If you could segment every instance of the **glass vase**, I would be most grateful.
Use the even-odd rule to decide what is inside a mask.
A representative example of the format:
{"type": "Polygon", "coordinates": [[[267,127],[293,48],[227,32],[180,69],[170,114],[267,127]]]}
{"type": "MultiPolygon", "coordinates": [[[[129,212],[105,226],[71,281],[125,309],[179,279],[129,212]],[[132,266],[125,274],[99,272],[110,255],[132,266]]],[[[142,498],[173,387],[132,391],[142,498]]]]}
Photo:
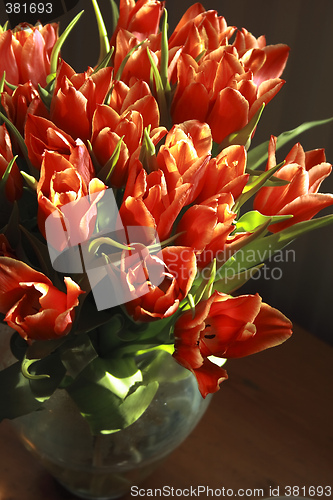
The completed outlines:
{"type": "Polygon", "coordinates": [[[57,481],[69,491],[81,498],[105,500],[119,498],[129,492],[132,485],[138,485],[190,434],[208,407],[210,397],[203,399],[198,390],[196,379],[190,372],[179,365],[169,354],[165,353],[160,364],[158,376],[160,380],[159,388],[151,404],[137,421],[123,430],[110,434],[92,435],[88,425],[65,390],[57,390],[45,405],[45,409],[15,419],[14,424],[25,446],[57,481]]]}

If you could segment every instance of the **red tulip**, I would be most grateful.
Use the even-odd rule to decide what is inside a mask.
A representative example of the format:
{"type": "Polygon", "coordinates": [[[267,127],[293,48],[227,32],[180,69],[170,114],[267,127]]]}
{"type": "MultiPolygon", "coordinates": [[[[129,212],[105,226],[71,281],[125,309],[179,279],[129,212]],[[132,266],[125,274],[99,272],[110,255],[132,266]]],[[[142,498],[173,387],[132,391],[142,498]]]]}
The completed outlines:
{"type": "Polygon", "coordinates": [[[43,157],[45,151],[52,151],[60,154],[69,161],[78,166],[81,174],[88,183],[94,175],[94,170],[88,150],[81,140],[74,141],[72,137],[66,133],[49,120],[40,116],[36,116],[28,115],[25,130],[25,142],[27,146],[29,158],[31,162],[37,169],[41,168],[43,157]]]}
{"type": "Polygon", "coordinates": [[[159,112],[157,103],[153,96],[148,91],[146,84],[137,81],[137,84],[130,90],[121,107],[122,111],[121,115],[110,106],[104,105],[98,107],[94,115],[93,122],[92,138],[91,140],[94,154],[101,168],[107,163],[113,154],[118,143],[122,140],[120,149],[119,158],[108,182],[112,185],[118,188],[124,186],[126,181],[130,162],[139,156],[143,138],[144,128],[150,125],[153,130],[151,132],[151,137],[155,137],[159,140],[161,135],[160,132],[164,135],[164,130],[157,131],[159,123],[159,112]]]}
{"type": "MultiPolygon", "coordinates": [[[[333,205],[333,195],[329,194],[317,193],[323,180],[332,172],[332,166],[326,162],[325,154],[323,149],[305,152],[299,143],[294,146],[286,157],[284,165],[273,175],[279,178],[288,181],[287,185],[271,187],[262,187],[257,194],[254,201],[254,208],[265,215],[293,215],[293,217],[283,222],[274,224],[269,227],[270,231],[276,232],[302,221],[309,220],[324,208],[333,205]]],[[[267,164],[266,171],[276,165],[275,155],[276,137],[271,136],[269,151],[269,158],[267,164]]]]}
{"type": "Polygon", "coordinates": [[[58,24],[54,23],[43,26],[40,24],[33,26],[27,23],[22,23],[12,30],[4,31],[0,36],[0,74],[6,71],[6,80],[11,84],[15,85],[24,84],[30,80],[36,89],[39,83],[44,88],[46,84],[46,78],[50,72],[50,59],[53,47],[57,40],[58,36],[58,24]]]}
{"type": "Polygon", "coordinates": [[[112,68],[108,67],[102,69],[95,73],[91,67],[86,73],[76,74],[72,68],[63,61],[58,71],[53,97],[51,102],[50,115],[50,119],[59,127],[64,131],[71,135],[73,139],[80,138],[83,142],[90,139],[92,130],[91,125],[93,115],[99,104],[103,104],[111,86],[112,76],[112,68]]]}
{"type": "Polygon", "coordinates": [[[250,70],[253,74],[254,82],[258,85],[264,81],[280,77],[285,67],[288,57],[290,49],[287,45],[281,44],[271,45],[267,46],[265,37],[262,36],[257,39],[249,32],[244,27],[242,30],[237,32],[236,39],[232,46],[236,47],[240,58],[246,70],[250,70]]]}
{"type": "Polygon", "coordinates": [[[231,193],[221,193],[200,204],[192,205],[185,213],[181,219],[177,227],[177,232],[179,235],[176,240],[176,244],[190,246],[198,253],[197,260],[199,267],[204,267],[212,261],[219,251],[223,251],[227,238],[234,229],[233,221],[237,215],[232,212],[230,207],[233,205],[233,199],[231,193]]]}
{"type": "Polygon", "coordinates": [[[203,187],[203,180],[205,169],[211,154],[212,141],[211,132],[209,126],[196,120],[190,120],[174,126],[166,136],[165,144],[160,147],[157,157],[157,162],[159,167],[164,173],[168,188],[170,193],[185,183],[190,183],[192,186],[187,204],[193,202],[203,187]]]}
{"type": "Polygon", "coordinates": [[[150,274],[161,273],[161,283],[158,287],[148,284],[149,291],[142,296],[141,287],[147,287],[146,276],[143,275],[141,268],[135,265],[131,268],[127,269],[126,276],[126,282],[130,288],[133,298],[130,302],[126,303],[126,309],[135,321],[149,321],[156,320],[170,316],[178,309],[180,303],[187,294],[191,287],[196,274],[196,261],[194,253],[192,249],[184,247],[165,247],[158,255],[151,255],[147,252],[144,263],[150,274]]]}
{"type": "Polygon", "coordinates": [[[159,118],[160,118],[158,105],[155,99],[152,95],[148,84],[142,80],[137,80],[129,87],[121,81],[115,81],[110,98],[109,106],[120,115],[129,111],[138,111],[142,115],[144,128],[150,125],[152,129],[159,127],[159,118]]]}
{"type": "Polygon", "coordinates": [[[170,236],[175,221],[181,210],[188,201],[188,197],[192,186],[188,183],[182,184],[174,189],[172,193],[168,191],[164,174],[160,169],[149,174],[143,169],[141,163],[137,160],[133,165],[130,170],[122,204],[119,211],[122,221],[125,226],[136,226],[149,227],[154,228],[157,232],[161,242],[170,236]]]}
{"type": "MultiPolygon", "coordinates": [[[[44,154],[39,181],[37,186],[38,206],[38,224],[41,232],[45,237],[45,222],[48,216],[56,211],[60,219],[63,220],[63,227],[67,228],[66,238],[70,239],[72,246],[88,239],[92,233],[94,228],[97,213],[96,204],[106,188],[103,182],[96,178],[92,177],[87,181],[87,171],[85,169],[82,176],[80,172],[80,160],[74,165],[58,153],[46,151],[44,154]],[[69,203],[74,203],[70,218],[65,218],[62,212],[62,207],[69,203]]],[[[48,233],[48,243],[58,250],[63,250],[61,249],[69,243],[63,237],[55,232],[55,234],[48,233]]]]}
{"type": "Polygon", "coordinates": [[[252,72],[246,70],[235,49],[230,46],[221,47],[206,54],[197,62],[189,55],[181,55],[177,64],[178,78],[178,84],[172,101],[171,112],[173,121],[177,123],[193,118],[208,123],[211,129],[213,140],[219,144],[231,134],[239,131],[247,125],[264,103],[266,104],[273,98],[283,85],[284,81],[278,78],[269,79],[257,85],[254,80],[252,72]]]}
{"type": "Polygon", "coordinates": [[[246,356],[280,344],[289,338],[292,333],[292,324],[281,312],[262,302],[259,295],[245,295],[234,298],[224,294],[215,292],[210,298],[199,303],[196,307],[194,317],[191,311],[184,313],[177,321],[174,328],[175,342],[175,348],[174,357],[179,363],[193,372],[196,376],[201,394],[206,397],[208,393],[215,392],[219,389],[219,383],[227,377],[225,370],[217,366],[209,359],[211,355],[222,358],[233,358],[246,356]]]}
{"type": "Polygon", "coordinates": [[[182,52],[191,55],[194,59],[204,52],[208,52],[216,49],[221,45],[225,45],[235,31],[235,27],[228,27],[224,18],[218,16],[216,11],[212,10],[206,11],[200,3],[195,3],[184,14],[169,39],[169,49],[176,47],[182,47],[182,52]]]}
{"type": "Polygon", "coordinates": [[[22,136],[24,136],[24,129],[27,117],[29,114],[47,117],[48,113],[47,110],[41,100],[38,92],[30,81],[21,86],[21,83],[11,95],[4,91],[1,96],[1,103],[9,120],[14,124],[22,136]]]}
{"type": "MultiPolygon", "coordinates": [[[[10,173],[7,179],[5,189],[6,198],[12,203],[16,200],[21,197],[23,188],[23,181],[22,176],[16,162],[14,162],[10,173]]],[[[6,128],[5,124],[0,126],[0,179],[2,178],[7,168],[9,163],[13,157],[11,142],[10,137],[6,128]]]]}
{"type": "Polygon", "coordinates": [[[36,271],[23,262],[7,257],[0,257],[0,312],[6,315],[4,320],[26,340],[44,340],[55,339],[67,335],[71,329],[75,314],[75,307],[79,304],[78,297],[82,292],[79,286],[69,277],[65,277],[66,292],[58,290],[45,275],[36,271]]]}
{"type": "Polygon", "coordinates": [[[246,165],[246,149],[242,146],[236,145],[234,146],[230,146],[224,149],[215,157],[211,159],[205,169],[204,184],[200,193],[197,199],[197,202],[203,202],[207,199],[210,198],[219,193],[231,193],[235,201],[240,196],[250,175],[245,173],[246,165]]]}
{"type": "Polygon", "coordinates": [[[116,29],[111,40],[111,45],[114,45],[115,39],[120,28],[122,28],[134,35],[140,41],[145,39],[152,34],[157,34],[159,27],[161,17],[163,13],[165,2],[161,2],[156,0],[138,0],[136,3],[135,0],[120,0],[119,11],[119,17],[116,29]]]}
{"type": "MultiPolygon", "coordinates": [[[[137,80],[142,80],[149,84],[150,80],[151,65],[147,53],[147,47],[156,65],[159,66],[161,43],[161,34],[150,34],[140,46],[136,48],[127,61],[121,72],[121,81],[130,86],[137,80]]],[[[120,29],[117,35],[115,48],[114,61],[114,72],[116,76],[124,60],[130,51],[134,49],[140,43],[140,39],[125,29],[120,29]]]]}

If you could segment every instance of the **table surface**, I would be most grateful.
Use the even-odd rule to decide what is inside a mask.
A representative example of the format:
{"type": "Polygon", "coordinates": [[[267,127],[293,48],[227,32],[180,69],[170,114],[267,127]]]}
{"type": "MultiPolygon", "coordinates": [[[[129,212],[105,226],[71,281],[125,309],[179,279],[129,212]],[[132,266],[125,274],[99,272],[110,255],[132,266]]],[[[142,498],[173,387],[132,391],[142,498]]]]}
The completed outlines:
{"type": "MultiPolygon", "coordinates": [[[[312,498],[333,498],[333,407],[332,398],[333,376],[333,348],[319,340],[299,327],[295,327],[293,337],[281,346],[243,359],[228,361],[226,366],[229,378],[214,397],[206,413],[193,433],[140,487],[140,498],[161,497],[157,488],[169,487],[163,491],[174,497],[198,496],[202,498],[244,496],[248,498],[266,498],[270,496],[296,496],[312,498]]],[[[40,467],[22,446],[11,429],[8,420],[0,423],[0,500],[72,500],[76,498],[56,484],[52,477],[40,467]]],[[[135,498],[130,493],[124,499],[135,498]]]]}

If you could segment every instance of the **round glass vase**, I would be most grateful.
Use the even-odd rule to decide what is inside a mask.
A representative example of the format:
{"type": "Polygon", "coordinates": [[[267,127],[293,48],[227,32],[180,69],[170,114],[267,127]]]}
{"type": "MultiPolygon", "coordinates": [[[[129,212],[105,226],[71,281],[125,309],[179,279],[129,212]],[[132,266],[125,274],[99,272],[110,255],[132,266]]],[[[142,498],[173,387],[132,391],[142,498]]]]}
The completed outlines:
{"type": "Polygon", "coordinates": [[[160,384],[155,396],[148,408],[136,422],[123,430],[110,434],[92,435],[86,422],[65,390],[57,390],[45,405],[45,409],[15,419],[14,424],[25,446],[57,481],[69,491],[81,498],[105,500],[119,498],[130,491],[131,487],[140,483],[191,433],[203,415],[209,404],[210,397],[203,399],[198,389],[196,380],[192,373],[180,366],[168,353],[162,359],[159,371],[160,384]]]}

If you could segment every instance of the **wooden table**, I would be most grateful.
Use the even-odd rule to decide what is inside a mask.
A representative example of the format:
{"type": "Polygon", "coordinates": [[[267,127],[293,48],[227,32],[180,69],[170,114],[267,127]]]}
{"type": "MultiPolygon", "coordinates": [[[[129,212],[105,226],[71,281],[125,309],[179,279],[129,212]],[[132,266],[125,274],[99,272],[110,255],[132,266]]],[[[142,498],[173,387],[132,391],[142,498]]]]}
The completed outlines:
{"type": "MultiPolygon", "coordinates": [[[[193,498],[196,494],[201,498],[230,498],[238,496],[249,498],[268,498],[272,492],[275,496],[289,495],[312,498],[330,498],[333,494],[333,406],[332,402],[333,374],[333,348],[327,345],[300,328],[295,327],[293,337],[282,346],[244,359],[229,361],[226,366],[230,377],[214,397],[207,412],[192,435],[174,452],[154,474],[141,485],[136,498],[161,498],[158,491],[153,497],[151,489],[168,487],[165,491],[170,497],[193,498]]],[[[32,458],[23,448],[12,431],[8,422],[3,422],[0,426],[0,500],[74,500],[74,496],[63,490],[32,458]]],[[[128,494],[124,499],[134,499],[134,495],[128,494]]]]}

